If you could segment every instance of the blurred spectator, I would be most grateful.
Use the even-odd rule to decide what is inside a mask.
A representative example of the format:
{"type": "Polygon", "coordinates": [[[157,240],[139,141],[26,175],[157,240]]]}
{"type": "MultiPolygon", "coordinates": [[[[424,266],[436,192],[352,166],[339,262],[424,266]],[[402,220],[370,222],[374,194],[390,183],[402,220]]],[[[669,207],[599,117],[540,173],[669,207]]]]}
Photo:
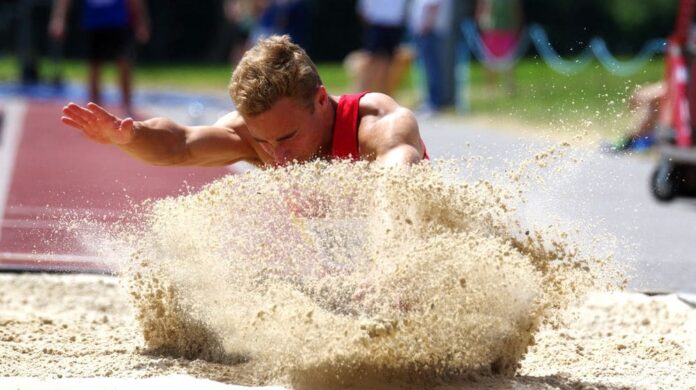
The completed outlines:
{"type": "Polygon", "coordinates": [[[226,23],[225,24],[223,44],[224,50],[229,53],[229,61],[233,64],[237,64],[239,60],[248,47],[247,43],[256,18],[253,7],[254,5],[252,1],[238,0],[225,0],[223,4],[223,9],[226,23]]]}
{"type": "MultiPolygon", "coordinates": [[[[139,43],[146,43],[150,38],[149,22],[146,8],[142,0],[81,0],[82,8],[82,27],[86,34],[89,65],[88,75],[90,100],[94,102],[99,102],[101,93],[100,83],[101,69],[103,62],[109,60],[115,60],[118,69],[120,89],[122,94],[122,105],[127,115],[132,116],[131,93],[131,72],[133,52],[133,34],[139,43]]],[[[52,38],[58,41],[62,41],[65,35],[67,15],[73,0],[54,0],[53,8],[49,25],[49,33],[52,38]]]]}
{"type": "Polygon", "coordinates": [[[629,107],[634,115],[634,125],[632,130],[627,134],[620,137],[619,139],[609,146],[608,150],[613,151],[636,151],[648,149],[656,143],[656,135],[659,130],[669,128],[671,119],[666,82],[660,81],[645,86],[639,87],[633,92],[629,102],[629,107]]]}
{"type": "Polygon", "coordinates": [[[309,29],[310,19],[309,8],[306,0],[267,0],[262,2],[257,25],[251,37],[250,45],[253,45],[259,38],[275,35],[289,35],[294,42],[306,49],[309,41],[309,29]]]}
{"type": "Polygon", "coordinates": [[[257,9],[257,20],[249,39],[248,45],[253,46],[258,40],[278,33],[276,26],[276,16],[278,11],[277,0],[255,0],[254,2],[257,9]]]}
{"type": "Polygon", "coordinates": [[[309,47],[310,11],[307,0],[277,0],[279,11],[276,17],[276,25],[280,34],[287,34],[291,37],[292,41],[307,50],[309,47]]]}
{"type": "Polygon", "coordinates": [[[393,92],[388,86],[389,72],[395,50],[402,38],[405,20],[406,8],[406,0],[358,0],[358,13],[365,23],[364,48],[369,55],[367,69],[360,78],[359,89],[389,94],[393,92]]]}
{"type": "MultiPolygon", "coordinates": [[[[388,71],[387,90],[395,91],[405,78],[409,70],[415,55],[410,45],[402,44],[396,48],[388,71]]],[[[345,57],[343,64],[347,74],[351,83],[350,90],[354,92],[358,92],[362,91],[360,83],[363,76],[369,69],[370,54],[364,48],[350,53],[345,57]]]]}
{"type": "Polygon", "coordinates": [[[443,107],[443,55],[444,43],[450,31],[451,0],[412,0],[410,12],[409,28],[414,38],[420,60],[424,68],[427,87],[425,103],[421,110],[424,114],[440,111],[443,107]]]}
{"type": "MultiPolygon", "coordinates": [[[[512,53],[516,45],[523,22],[522,8],[519,0],[478,0],[476,11],[476,20],[481,32],[481,36],[484,44],[492,56],[496,58],[501,58],[512,53]]],[[[514,69],[512,68],[506,71],[501,72],[506,91],[512,96],[515,92],[514,69]]],[[[486,74],[487,81],[490,87],[495,86],[496,80],[496,73],[488,68],[486,74]]]]}

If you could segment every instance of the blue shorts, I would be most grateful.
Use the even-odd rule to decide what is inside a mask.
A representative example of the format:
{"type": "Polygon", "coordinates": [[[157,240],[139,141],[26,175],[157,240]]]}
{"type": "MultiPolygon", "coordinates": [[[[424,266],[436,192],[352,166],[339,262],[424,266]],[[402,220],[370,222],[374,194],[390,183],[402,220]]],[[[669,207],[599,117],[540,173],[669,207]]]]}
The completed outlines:
{"type": "Polygon", "coordinates": [[[130,27],[113,27],[111,28],[105,28],[88,30],[86,31],[88,58],[92,61],[106,61],[124,58],[129,59],[132,57],[133,45],[132,33],[130,27]]]}
{"type": "Polygon", "coordinates": [[[403,28],[399,26],[368,25],[365,32],[364,43],[364,48],[372,54],[385,55],[389,57],[393,56],[396,47],[400,44],[403,33],[403,28]]]}

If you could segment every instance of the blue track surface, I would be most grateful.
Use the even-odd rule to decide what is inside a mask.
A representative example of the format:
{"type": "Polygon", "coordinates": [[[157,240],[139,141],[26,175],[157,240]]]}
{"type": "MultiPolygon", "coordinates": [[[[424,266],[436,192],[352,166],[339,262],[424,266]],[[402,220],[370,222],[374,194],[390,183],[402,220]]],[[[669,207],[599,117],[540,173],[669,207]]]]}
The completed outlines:
{"type": "MultiPolygon", "coordinates": [[[[21,97],[41,101],[65,101],[86,102],[88,98],[87,89],[81,84],[68,84],[59,86],[47,84],[24,85],[20,84],[6,84],[0,84],[0,98],[21,97]]],[[[205,95],[149,90],[139,90],[134,93],[133,102],[137,105],[151,105],[174,106],[184,105],[188,106],[195,105],[201,105],[205,108],[211,108],[233,110],[234,107],[230,100],[205,95]]],[[[119,104],[121,95],[114,89],[105,89],[102,94],[104,104],[119,104]]]]}

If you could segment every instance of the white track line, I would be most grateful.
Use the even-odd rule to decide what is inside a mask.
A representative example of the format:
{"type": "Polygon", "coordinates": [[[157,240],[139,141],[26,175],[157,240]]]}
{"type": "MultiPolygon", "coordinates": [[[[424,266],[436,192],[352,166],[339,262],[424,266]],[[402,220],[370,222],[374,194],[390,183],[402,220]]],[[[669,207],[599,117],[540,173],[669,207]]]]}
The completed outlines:
{"type": "Polygon", "coordinates": [[[66,272],[78,272],[113,273],[117,271],[117,267],[105,263],[94,257],[69,255],[43,254],[0,252],[0,272],[5,271],[17,271],[21,272],[32,271],[45,272],[49,271],[66,272]]]}
{"type": "MultiPolygon", "coordinates": [[[[90,225],[80,224],[74,226],[70,226],[60,221],[33,219],[29,220],[25,219],[19,219],[10,218],[3,220],[2,227],[12,229],[26,229],[30,230],[43,229],[55,231],[66,231],[79,232],[83,231],[88,232],[94,230],[90,225]]],[[[99,223],[99,220],[94,222],[99,223]]]]}
{"type": "Polygon", "coordinates": [[[2,139],[0,139],[0,226],[4,215],[13,173],[16,155],[20,143],[23,126],[23,122],[25,115],[27,106],[25,102],[18,100],[10,100],[2,108],[4,115],[2,134],[2,139]]]}
{"type": "Polygon", "coordinates": [[[91,263],[104,263],[98,257],[81,255],[57,254],[20,253],[10,252],[0,252],[0,262],[5,261],[18,259],[30,261],[43,262],[68,262],[91,263]]]}
{"type": "Polygon", "coordinates": [[[79,217],[95,217],[99,218],[105,216],[116,215],[122,213],[122,210],[115,209],[83,208],[69,208],[46,206],[39,207],[35,206],[11,206],[6,209],[7,214],[17,217],[25,216],[34,217],[61,217],[67,214],[67,215],[79,217]]]}
{"type": "Polygon", "coordinates": [[[9,218],[2,221],[2,227],[12,229],[27,229],[31,230],[38,229],[44,229],[57,230],[64,227],[58,222],[52,221],[33,220],[17,219],[9,219],[9,218]]]}

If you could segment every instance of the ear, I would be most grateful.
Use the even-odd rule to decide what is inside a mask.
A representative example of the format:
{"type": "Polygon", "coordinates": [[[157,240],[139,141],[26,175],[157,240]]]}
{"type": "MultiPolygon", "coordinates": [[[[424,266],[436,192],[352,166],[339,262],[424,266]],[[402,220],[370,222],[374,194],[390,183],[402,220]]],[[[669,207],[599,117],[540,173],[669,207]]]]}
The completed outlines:
{"type": "Polygon", "coordinates": [[[324,85],[320,85],[317,89],[315,96],[315,103],[320,107],[321,107],[328,103],[328,94],[326,89],[324,85]]]}

